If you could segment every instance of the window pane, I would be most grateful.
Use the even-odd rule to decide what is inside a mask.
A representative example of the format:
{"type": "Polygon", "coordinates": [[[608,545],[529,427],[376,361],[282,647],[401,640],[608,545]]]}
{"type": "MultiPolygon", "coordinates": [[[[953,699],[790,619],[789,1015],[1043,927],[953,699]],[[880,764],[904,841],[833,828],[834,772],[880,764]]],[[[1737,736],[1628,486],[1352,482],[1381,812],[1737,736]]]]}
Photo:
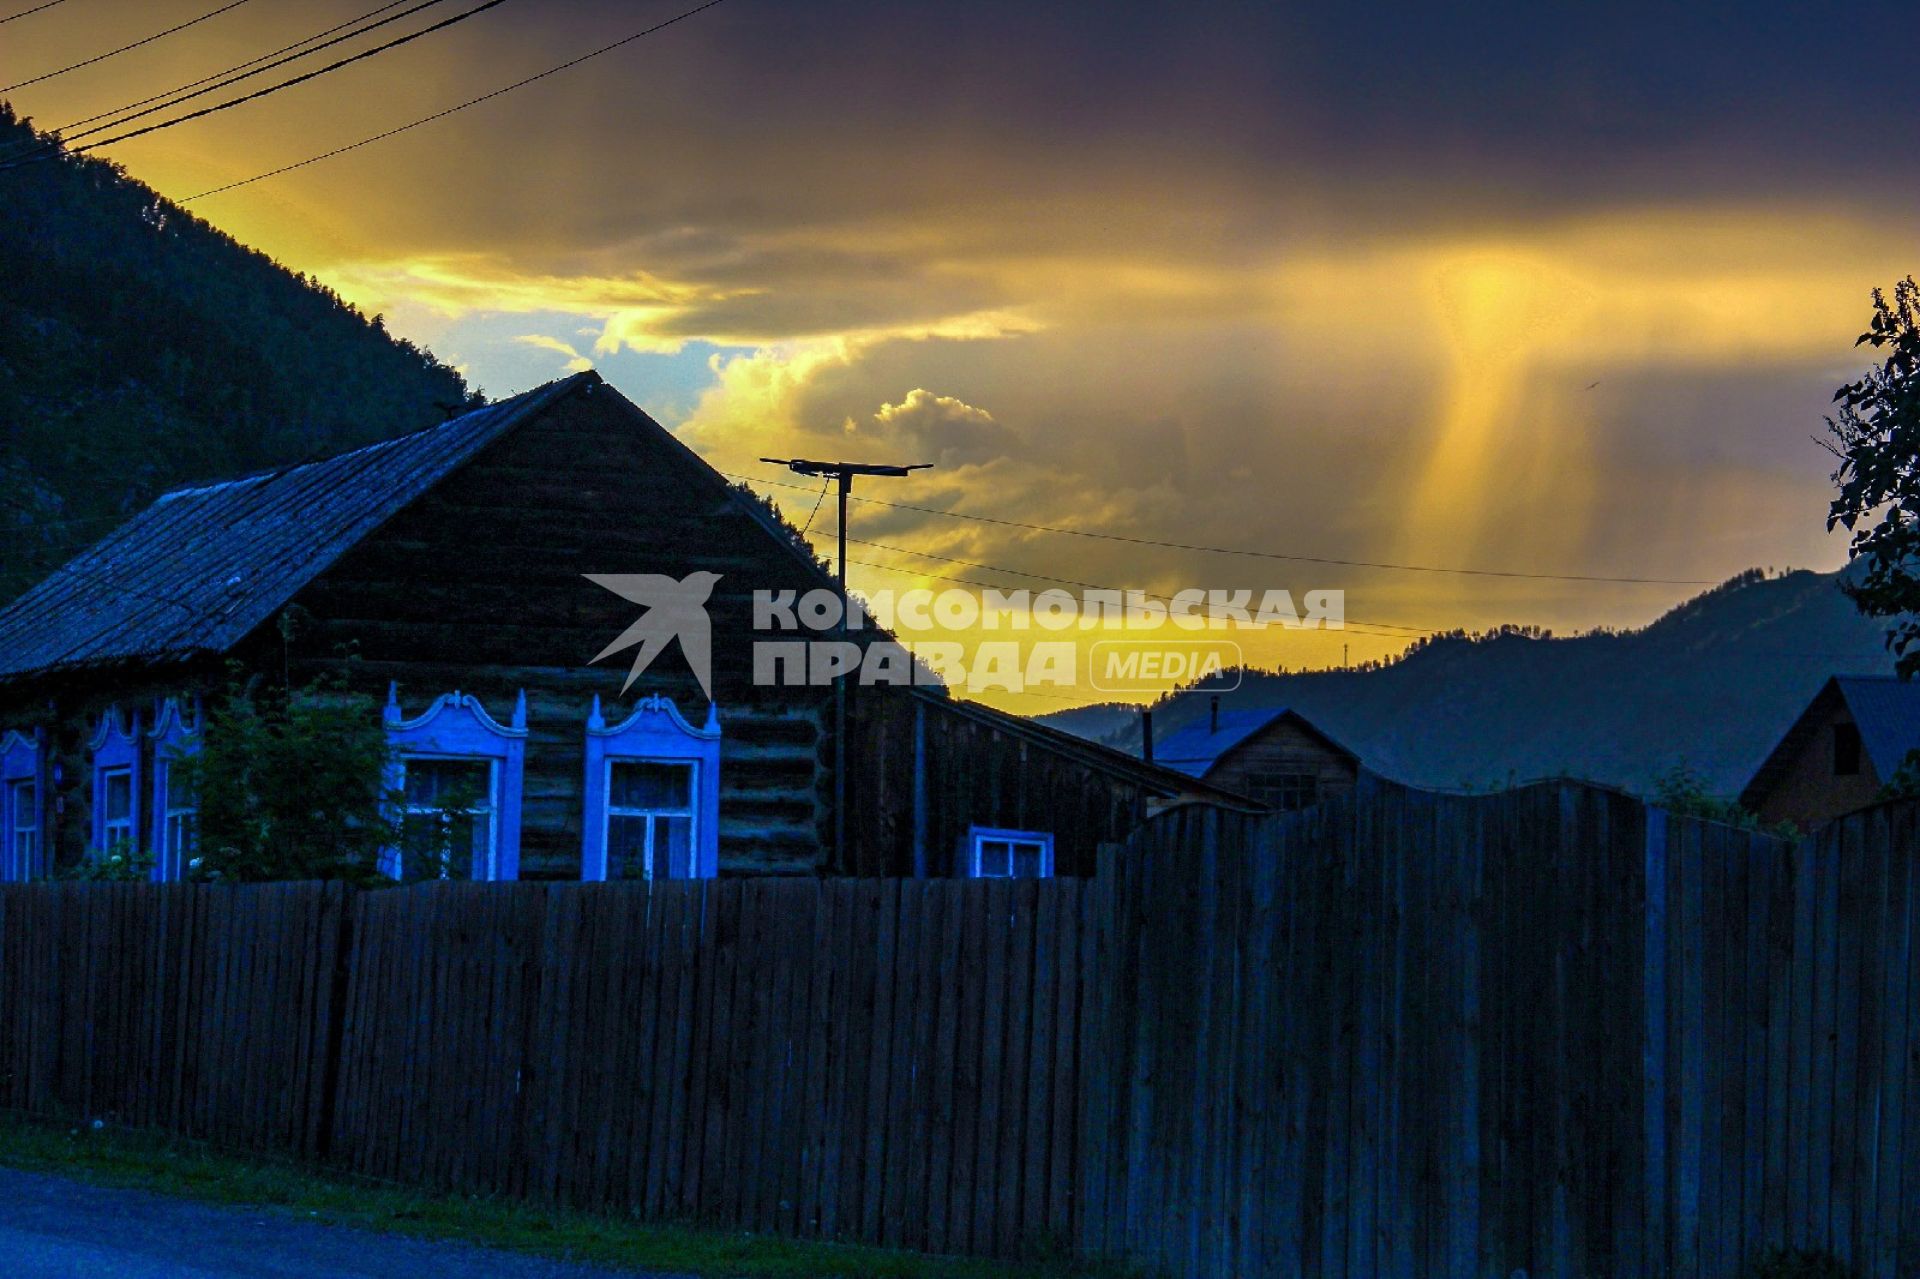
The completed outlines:
{"type": "Polygon", "coordinates": [[[35,802],[34,782],[29,780],[11,782],[9,807],[12,815],[12,823],[15,831],[31,831],[35,829],[35,802]]]}
{"type": "Polygon", "coordinates": [[[1043,872],[1042,857],[1043,845],[1037,842],[1020,841],[1013,844],[1013,876],[1020,878],[1040,878],[1043,872]]]}
{"type": "Polygon", "coordinates": [[[692,808],[692,764],[646,761],[616,761],[611,765],[610,806],[617,809],[650,810],[684,810],[692,808]]]}
{"type": "Polygon", "coordinates": [[[122,823],[131,816],[131,770],[122,768],[108,771],[105,775],[104,792],[105,819],[110,823],[122,823]]]}
{"type": "Polygon", "coordinates": [[[404,760],[406,803],[409,808],[476,809],[489,807],[491,799],[491,763],[483,759],[435,759],[414,757],[404,760]]]}
{"type": "Polygon", "coordinates": [[[1002,840],[985,840],[980,843],[979,872],[982,877],[1007,877],[1011,872],[1011,851],[1009,843],[1002,840]]]}
{"type": "Polygon", "coordinates": [[[608,876],[610,880],[648,878],[647,847],[646,843],[649,817],[614,814],[610,817],[608,825],[608,876]]]}
{"type": "Polygon", "coordinates": [[[10,782],[5,795],[5,812],[12,829],[5,832],[4,857],[0,857],[0,878],[26,880],[32,876],[36,868],[37,829],[35,825],[35,783],[30,779],[10,782]]]}
{"type": "Polygon", "coordinates": [[[183,877],[185,867],[190,858],[193,845],[193,819],[191,813],[175,811],[166,818],[162,868],[163,879],[177,880],[183,877]]]}
{"type": "Polygon", "coordinates": [[[186,769],[177,767],[175,762],[169,761],[163,764],[166,771],[166,802],[170,810],[190,809],[194,807],[194,798],[186,769]]]}
{"type": "Polygon", "coordinates": [[[411,811],[405,815],[402,833],[402,879],[409,882],[441,878],[472,879],[475,865],[485,865],[489,827],[488,817],[457,812],[411,811]]]}
{"type": "Polygon", "coordinates": [[[654,823],[654,840],[655,876],[663,878],[688,878],[691,874],[692,828],[693,824],[691,816],[657,816],[651,819],[654,823]]]}

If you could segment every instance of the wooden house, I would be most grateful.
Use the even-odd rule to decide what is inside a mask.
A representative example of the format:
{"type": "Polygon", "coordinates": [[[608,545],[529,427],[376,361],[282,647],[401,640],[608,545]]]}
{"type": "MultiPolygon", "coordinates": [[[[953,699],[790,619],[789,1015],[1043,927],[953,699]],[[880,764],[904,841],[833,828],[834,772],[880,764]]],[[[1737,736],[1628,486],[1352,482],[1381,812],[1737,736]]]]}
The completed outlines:
{"type": "MultiPolygon", "coordinates": [[[[632,875],[1090,873],[1098,844],[1124,836],[1152,804],[1228,795],[1193,778],[922,686],[853,687],[847,691],[844,788],[833,785],[833,689],[770,685],[754,677],[754,591],[833,588],[811,551],[756,498],[728,480],[589,371],[417,432],[328,459],[170,493],[0,613],[0,876],[43,875],[121,840],[155,851],[163,878],[190,864],[194,803],[170,763],[195,747],[198,707],[226,687],[229,668],[296,688],[329,671],[383,704],[401,803],[425,811],[458,791],[472,820],[459,868],[479,878],[570,878],[632,875]],[[711,699],[678,644],[666,648],[624,694],[629,654],[593,662],[642,610],[587,575],[651,574],[710,583],[711,699]],[[836,794],[845,794],[845,835],[834,839],[836,794]]],[[[421,873],[396,852],[388,870],[402,878],[421,873]]]]}
{"type": "Polygon", "coordinates": [[[1769,824],[1790,822],[1805,831],[1875,801],[1900,770],[1910,752],[1920,748],[1920,685],[1888,676],[1834,676],[1827,681],[1757,769],[1739,797],[1742,805],[1769,824]]]}
{"type": "Polygon", "coordinates": [[[1289,708],[1221,709],[1219,696],[1212,696],[1205,718],[1180,728],[1153,745],[1153,760],[1157,763],[1278,811],[1294,811],[1353,789],[1361,767],[1358,756],[1289,708]]]}

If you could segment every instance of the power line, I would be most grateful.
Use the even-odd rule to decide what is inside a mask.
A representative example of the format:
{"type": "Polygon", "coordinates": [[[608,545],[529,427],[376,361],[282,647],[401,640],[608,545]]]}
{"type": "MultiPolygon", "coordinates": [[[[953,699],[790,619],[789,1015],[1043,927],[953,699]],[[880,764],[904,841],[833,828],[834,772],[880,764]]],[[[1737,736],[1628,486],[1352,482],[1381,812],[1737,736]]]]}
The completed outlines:
{"type": "Polygon", "coordinates": [[[55,7],[66,0],[46,0],[46,2],[0,18],[0,25],[55,7]]]}
{"type": "Polygon", "coordinates": [[[662,22],[556,66],[453,106],[390,129],[316,155],[186,197],[177,203],[184,204],[222,193],[326,160],[439,120],[573,67],[675,24],[720,4],[724,0],[706,0],[706,2],[662,22]]]}
{"type": "MultiPolygon", "coordinates": [[[[935,554],[849,536],[846,540],[879,549],[927,558],[974,568],[1100,591],[1122,591],[1127,589],[1100,583],[1022,570],[935,554]]],[[[1394,623],[1366,622],[1355,624],[1410,632],[1401,638],[1417,638],[1424,635],[1443,634],[1444,630],[1394,623]]],[[[1142,597],[1170,605],[1175,603],[1173,597],[1142,590],[1137,593],[1142,597]]],[[[1235,615],[1219,613],[1210,608],[1195,611],[1210,619],[1235,615]]]]}
{"type": "MultiPolygon", "coordinates": [[[[171,35],[245,4],[249,0],[232,0],[228,3],[192,19],[128,44],[41,75],[6,86],[0,86],[0,93],[39,83],[87,66],[92,65],[171,35]]],[[[36,10],[28,10],[14,16],[19,17],[36,10]]]]}
{"type": "MultiPolygon", "coordinates": [[[[997,584],[976,579],[931,572],[903,565],[849,559],[848,563],[870,568],[968,585],[995,588],[997,584]]],[[[1407,641],[1420,639],[1422,636],[1372,630],[1358,624],[1342,625],[1340,633],[1364,634],[1369,636],[1407,641]]],[[[1118,589],[1114,588],[1095,588],[1100,589],[1118,589]]]]}
{"type": "Polygon", "coordinates": [[[800,530],[802,536],[804,537],[810,528],[823,504],[825,495],[832,485],[832,479],[830,478],[823,483],[807,520],[800,530]]]}
{"type": "Polygon", "coordinates": [[[60,136],[23,148],[17,155],[36,150],[56,150],[64,145],[169,108],[316,53],[405,18],[446,0],[424,0],[403,11],[364,26],[357,25],[409,1],[394,0],[361,16],[251,60],[126,105],[63,125],[49,132],[60,136]],[[109,122],[71,134],[66,131],[101,120],[109,122]],[[329,40],[323,38],[352,27],[329,40]]]}
{"type": "MultiPolygon", "coordinates": [[[[1358,560],[1166,541],[1126,535],[1045,525],[858,496],[853,500],[921,513],[1021,529],[1140,546],[1343,567],[1532,580],[1647,585],[1709,586],[1718,584],[1710,580],[1547,573],[1358,560]]],[[[806,487],[764,478],[721,472],[738,479],[790,488],[806,487]]]]}
{"type": "MultiPolygon", "coordinates": [[[[294,77],[201,109],[77,147],[68,148],[70,153],[85,152],[160,131],[258,99],[314,79],[449,27],[507,2],[507,0],[486,0],[473,8],[411,33],[294,77]]],[[[4,169],[28,162],[22,159],[0,167],[4,169]]]]}
{"type": "MultiPolygon", "coordinates": [[[[52,131],[57,133],[123,113],[198,87],[218,78],[249,68],[312,43],[407,3],[409,0],[389,0],[389,2],[351,19],[269,52],[151,96],[59,126],[52,131]]],[[[443,0],[429,0],[437,4],[443,0]]]]}

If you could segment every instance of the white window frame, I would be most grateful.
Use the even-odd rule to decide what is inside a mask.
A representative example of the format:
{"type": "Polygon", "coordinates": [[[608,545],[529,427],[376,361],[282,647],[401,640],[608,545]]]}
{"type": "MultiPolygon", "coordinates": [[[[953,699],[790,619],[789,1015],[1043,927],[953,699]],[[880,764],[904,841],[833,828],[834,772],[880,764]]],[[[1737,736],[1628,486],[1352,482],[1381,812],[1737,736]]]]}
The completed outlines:
{"type": "Polygon", "coordinates": [[[990,842],[1037,845],[1040,851],[1040,871],[1037,878],[1052,878],[1054,874],[1054,836],[1048,832],[974,826],[969,829],[967,871],[969,878],[1015,878],[1014,876],[986,875],[982,869],[983,845],[990,842]]]}
{"type": "Polygon", "coordinates": [[[143,716],[138,710],[124,720],[117,706],[111,706],[104,712],[89,745],[89,833],[92,844],[90,856],[103,857],[111,853],[116,843],[124,840],[128,849],[137,854],[147,848],[149,832],[142,827],[148,809],[143,787],[148,781],[143,762],[143,716]],[[127,817],[109,822],[107,818],[107,795],[114,779],[122,773],[126,778],[129,802],[127,817]]]}
{"type": "MultiPolygon", "coordinates": [[[[503,882],[518,879],[525,754],[528,736],[525,690],[518,692],[510,724],[503,725],[491,717],[477,697],[457,691],[437,697],[424,714],[410,720],[401,716],[397,685],[391,683],[384,718],[391,757],[386,781],[391,800],[387,812],[399,822],[406,816],[404,765],[409,758],[488,762],[490,811],[484,865],[475,865],[473,879],[503,882]]],[[[382,851],[378,862],[380,872],[396,880],[404,879],[403,850],[397,845],[382,851]]]]}
{"type": "Polygon", "coordinates": [[[150,799],[153,828],[151,834],[154,857],[153,878],[155,882],[177,882],[185,879],[197,846],[197,797],[189,792],[184,803],[176,803],[173,793],[174,768],[198,753],[204,716],[196,700],[193,719],[190,726],[179,698],[168,698],[162,703],[153,728],[149,731],[152,780],[150,799]]]}
{"type": "Polygon", "coordinates": [[[100,820],[101,846],[98,851],[102,854],[110,853],[122,840],[129,849],[137,848],[136,832],[139,807],[136,790],[137,780],[135,767],[131,763],[101,766],[98,771],[98,785],[102,811],[100,820]],[[127,810],[124,816],[116,818],[108,811],[107,804],[115,779],[124,776],[127,796],[127,810]]]}
{"type": "Polygon", "coordinates": [[[38,779],[32,776],[8,779],[5,784],[4,807],[7,824],[6,835],[7,864],[6,872],[0,879],[22,882],[30,879],[37,866],[39,837],[38,806],[38,779]]]}
{"type": "MultiPolygon", "coordinates": [[[[182,806],[175,806],[169,794],[161,813],[160,850],[160,877],[163,881],[176,881],[184,878],[186,869],[192,859],[197,843],[197,804],[190,801],[182,806]]],[[[171,785],[171,766],[165,764],[161,784],[171,785]]]]}
{"type": "Polygon", "coordinates": [[[0,730],[0,840],[0,881],[26,882],[42,870],[38,862],[43,853],[42,828],[43,815],[42,788],[43,735],[41,731],[23,732],[17,729],[0,730]]]}
{"type": "MultiPolygon", "coordinates": [[[[402,820],[411,815],[444,817],[446,810],[439,806],[423,806],[407,803],[405,799],[405,776],[407,767],[414,762],[447,762],[467,764],[485,764],[487,768],[487,793],[484,808],[462,810],[466,815],[477,819],[484,815],[486,822],[484,865],[474,865],[470,878],[490,881],[498,878],[500,855],[501,760],[498,756],[457,754],[425,751],[409,751],[400,753],[399,763],[402,820]]],[[[394,879],[405,879],[405,843],[394,851],[394,879]]],[[[449,878],[444,859],[439,878],[449,878]]]]}
{"type": "MultiPolygon", "coordinates": [[[[694,806],[688,879],[715,878],[718,872],[719,801],[721,730],[716,706],[709,704],[704,727],[696,730],[685,720],[671,700],[657,694],[642,698],[624,721],[610,726],[606,721],[599,694],[594,696],[586,727],[581,876],[584,881],[604,881],[609,875],[611,762],[691,764],[694,806]]],[[[672,867],[648,866],[653,878],[662,878],[672,867]]]]}
{"type": "MultiPolygon", "coordinates": [[[[602,818],[601,847],[606,850],[607,874],[611,879],[611,826],[614,817],[685,817],[689,819],[689,862],[697,860],[703,832],[700,810],[702,763],[699,759],[627,755],[610,755],[604,759],[603,793],[608,797],[602,818]],[[688,767],[687,801],[684,807],[677,809],[620,807],[613,804],[613,774],[615,766],[629,764],[654,764],[688,767]]],[[[655,825],[650,820],[646,826],[644,878],[649,881],[668,876],[657,872],[654,845],[655,825]]]]}

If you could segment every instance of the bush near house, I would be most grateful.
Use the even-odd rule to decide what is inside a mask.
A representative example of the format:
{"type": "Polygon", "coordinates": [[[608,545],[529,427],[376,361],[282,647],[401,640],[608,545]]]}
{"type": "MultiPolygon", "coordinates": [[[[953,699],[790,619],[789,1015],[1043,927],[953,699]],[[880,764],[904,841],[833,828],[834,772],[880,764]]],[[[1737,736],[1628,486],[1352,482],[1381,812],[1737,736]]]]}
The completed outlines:
{"type": "Polygon", "coordinates": [[[390,750],[378,708],[368,696],[346,692],[338,679],[322,679],[290,692],[237,681],[207,712],[200,750],[177,763],[199,806],[197,849],[188,869],[190,878],[219,881],[343,879],[374,882],[380,851],[393,846],[401,835],[387,784],[390,750]]]}

